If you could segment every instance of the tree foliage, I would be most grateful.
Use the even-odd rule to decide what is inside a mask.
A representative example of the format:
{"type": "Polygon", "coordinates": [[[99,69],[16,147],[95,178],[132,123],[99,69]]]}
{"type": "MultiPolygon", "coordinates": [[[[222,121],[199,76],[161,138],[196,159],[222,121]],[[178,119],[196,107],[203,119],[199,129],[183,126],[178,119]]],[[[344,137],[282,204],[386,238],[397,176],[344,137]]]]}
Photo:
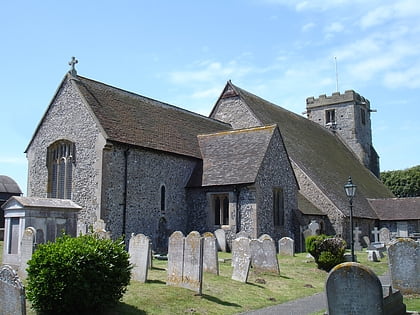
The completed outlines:
{"type": "Polygon", "coordinates": [[[403,170],[398,170],[381,172],[381,179],[384,184],[398,197],[420,197],[420,165],[403,170]]]}

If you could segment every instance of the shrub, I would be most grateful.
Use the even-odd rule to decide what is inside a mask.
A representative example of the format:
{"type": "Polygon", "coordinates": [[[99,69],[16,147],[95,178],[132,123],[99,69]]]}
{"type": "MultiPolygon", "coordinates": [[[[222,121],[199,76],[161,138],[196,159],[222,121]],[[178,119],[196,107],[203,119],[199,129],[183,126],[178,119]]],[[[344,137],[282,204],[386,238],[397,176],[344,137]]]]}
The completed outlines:
{"type": "Polygon", "coordinates": [[[125,250],[124,243],[120,240],[116,241],[100,239],[93,235],[85,235],[74,238],[65,235],[57,239],[55,243],[40,244],[28,264],[27,298],[32,302],[32,307],[41,314],[61,314],[98,313],[103,309],[117,303],[125,292],[130,279],[131,269],[129,262],[129,255],[125,250]]]}
{"type": "Polygon", "coordinates": [[[309,236],[305,241],[306,248],[309,253],[313,256],[319,268],[328,272],[335,266],[340,263],[344,262],[344,255],[346,247],[346,244],[344,240],[340,238],[332,237],[325,235],[319,235],[315,236],[309,236]]]}

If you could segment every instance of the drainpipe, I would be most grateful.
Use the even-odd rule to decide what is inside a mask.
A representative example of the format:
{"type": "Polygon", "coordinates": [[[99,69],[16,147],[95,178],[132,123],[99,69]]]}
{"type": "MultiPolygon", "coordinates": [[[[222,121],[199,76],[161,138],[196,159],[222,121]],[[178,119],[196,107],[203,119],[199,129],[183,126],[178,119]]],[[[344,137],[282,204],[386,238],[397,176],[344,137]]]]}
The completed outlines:
{"type": "Polygon", "coordinates": [[[240,217],[240,211],[239,207],[240,203],[239,201],[240,191],[239,187],[236,184],[234,187],[234,192],[236,195],[236,233],[240,232],[240,226],[241,222],[240,217]]]}
{"type": "Polygon", "coordinates": [[[127,148],[124,152],[124,172],[123,191],[123,200],[122,207],[123,205],[122,230],[122,235],[125,236],[126,232],[126,222],[127,202],[127,196],[128,182],[127,184],[128,176],[128,162],[129,148],[127,148]]]}

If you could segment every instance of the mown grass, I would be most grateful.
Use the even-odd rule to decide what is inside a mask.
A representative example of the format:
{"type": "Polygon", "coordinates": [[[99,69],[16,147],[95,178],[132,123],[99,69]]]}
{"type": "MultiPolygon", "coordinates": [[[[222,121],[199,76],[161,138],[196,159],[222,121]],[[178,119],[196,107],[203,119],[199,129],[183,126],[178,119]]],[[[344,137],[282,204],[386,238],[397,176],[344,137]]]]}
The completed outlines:
{"type": "MultiPolygon", "coordinates": [[[[307,296],[323,291],[326,279],[328,274],[324,271],[318,269],[312,259],[306,258],[307,253],[298,253],[295,257],[279,256],[280,275],[262,274],[256,274],[251,270],[247,284],[231,280],[232,270],[229,253],[219,253],[219,258],[227,260],[219,263],[220,275],[217,276],[205,273],[203,283],[203,293],[200,297],[190,290],[165,285],[167,261],[153,260],[153,269],[149,270],[147,283],[131,282],[121,302],[113,309],[107,311],[106,315],[126,314],[130,315],[153,314],[235,314],[281,303],[307,296]]],[[[359,262],[369,267],[378,275],[384,274],[388,269],[386,257],[379,262],[368,262],[366,252],[356,252],[359,262]]],[[[404,296],[404,302],[411,311],[420,310],[420,296],[404,296]]],[[[28,302],[28,315],[37,314],[30,307],[28,302]]],[[[3,242],[0,242],[0,260],[2,257],[3,242]]],[[[313,314],[323,314],[322,311],[313,314]]]]}

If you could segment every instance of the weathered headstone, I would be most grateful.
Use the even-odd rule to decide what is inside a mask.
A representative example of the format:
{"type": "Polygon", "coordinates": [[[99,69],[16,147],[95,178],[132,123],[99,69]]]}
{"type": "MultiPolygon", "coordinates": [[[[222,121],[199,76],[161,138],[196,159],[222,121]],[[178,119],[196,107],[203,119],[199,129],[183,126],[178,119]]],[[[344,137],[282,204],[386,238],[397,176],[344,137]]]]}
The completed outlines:
{"type": "Polygon", "coordinates": [[[203,250],[203,271],[219,275],[218,257],[218,253],[216,243],[216,239],[213,233],[207,232],[203,234],[204,241],[203,250]]]}
{"type": "Polygon", "coordinates": [[[354,238],[354,250],[359,251],[363,250],[362,249],[362,246],[360,242],[360,236],[362,232],[361,231],[359,228],[360,227],[355,227],[354,232],[353,230],[354,238]]]}
{"type": "Polygon", "coordinates": [[[318,235],[320,231],[320,226],[318,222],[314,220],[311,220],[310,225],[309,223],[308,228],[311,232],[311,235],[318,235]]]}
{"type": "Polygon", "coordinates": [[[133,265],[132,274],[131,276],[133,280],[145,283],[147,280],[147,276],[151,258],[150,253],[150,249],[151,245],[150,238],[142,234],[132,235],[129,241],[129,245],[130,263],[133,265]]]}
{"type": "Polygon", "coordinates": [[[377,243],[379,242],[379,231],[377,227],[373,227],[375,228],[370,232],[374,235],[374,242],[377,243]]]}
{"type": "Polygon", "coordinates": [[[340,314],[340,315],[357,314],[384,315],[382,284],[377,276],[368,268],[360,264],[352,262],[347,262],[334,267],[329,274],[326,283],[327,306],[329,315],[333,315],[340,314]]]}
{"type": "Polygon", "coordinates": [[[244,231],[241,231],[237,233],[235,238],[244,237],[250,238],[250,234],[248,232],[244,231]]]}
{"type": "Polygon", "coordinates": [[[294,256],[295,253],[294,248],[294,240],[288,237],[284,237],[280,239],[278,244],[279,248],[279,254],[281,255],[294,256]]]}
{"type": "Polygon", "coordinates": [[[392,287],[401,291],[402,294],[420,294],[420,245],[413,240],[408,238],[402,238],[391,242],[388,248],[388,260],[391,277],[392,287]]]}
{"type": "Polygon", "coordinates": [[[183,272],[182,287],[195,291],[199,294],[203,293],[202,292],[202,287],[203,265],[203,239],[199,233],[195,231],[191,231],[185,239],[184,248],[184,261],[183,272]]]}
{"type": "Polygon", "coordinates": [[[379,261],[379,257],[380,257],[379,251],[375,250],[368,249],[367,252],[368,257],[368,261],[374,262],[378,262],[379,261]]]}
{"type": "Polygon", "coordinates": [[[379,230],[379,242],[384,243],[386,245],[388,245],[391,239],[391,237],[390,230],[388,228],[384,227],[379,230]]]}
{"type": "Polygon", "coordinates": [[[23,234],[21,242],[21,251],[20,256],[21,254],[20,264],[19,268],[18,273],[21,279],[25,279],[27,276],[27,272],[26,270],[28,267],[27,263],[32,257],[34,250],[36,236],[36,232],[35,228],[31,227],[27,227],[29,228],[26,228],[23,234]]]}
{"type": "Polygon", "coordinates": [[[371,243],[369,237],[367,236],[363,236],[363,239],[366,245],[367,248],[370,244],[371,243]]]}
{"type": "Polygon", "coordinates": [[[167,280],[166,285],[179,286],[182,284],[183,270],[184,262],[183,264],[184,256],[184,237],[183,233],[179,231],[175,231],[170,235],[168,243],[168,251],[167,280]]]}
{"type": "Polygon", "coordinates": [[[251,256],[251,262],[252,266],[256,272],[269,272],[279,274],[280,271],[279,268],[274,240],[268,235],[264,234],[258,239],[252,239],[249,244],[250,248],[251,256]]]}
{"type": "Polygon", "coordinates": [[[248,277],[251,259],[249,244],[250,244],[250,239],[246,237],[239,237],[232,241],[232,260],[233,268],[232,279],[238,281],[246,283],[248,277]]]}
{"type": "Polygon", "coordinates": [[[3,265],[0,270],[0,315],[26,315],[26,307],[25,290],[15,271],[9,265],[3,265]]]}
{"type": "Polygon", "coordinates": [[[225,230],[221,229],[217,229],[214,233],[215,237],[216,237],[217,241],[218,250],[225,252],[227,251],[226,234],[225,230]]]}

